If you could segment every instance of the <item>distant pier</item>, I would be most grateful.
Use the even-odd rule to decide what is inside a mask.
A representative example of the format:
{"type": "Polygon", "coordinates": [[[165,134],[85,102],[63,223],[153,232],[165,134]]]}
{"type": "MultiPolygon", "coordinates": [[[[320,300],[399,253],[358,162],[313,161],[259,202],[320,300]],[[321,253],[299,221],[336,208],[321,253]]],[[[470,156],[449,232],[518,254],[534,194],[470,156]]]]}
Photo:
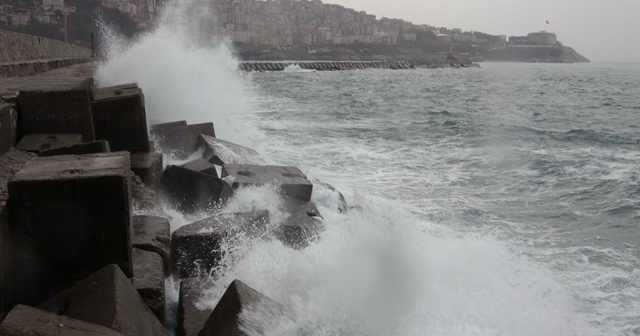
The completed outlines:
{"type": "Polygon", "coordinates": [[[244,61],[239,64],[239,69],[245,71],[284,71],[287,67],[294,66],[298,66],[302,69],[306,70],[325,71],[358,70],[356,69],[388,69],[397,70],[427,68],[431,69],[440,68],[456,68],[479,67],[479,65],[468,60],[453,60],[442,59],[438,60],[422,60],[400,61],[244,61]]]}

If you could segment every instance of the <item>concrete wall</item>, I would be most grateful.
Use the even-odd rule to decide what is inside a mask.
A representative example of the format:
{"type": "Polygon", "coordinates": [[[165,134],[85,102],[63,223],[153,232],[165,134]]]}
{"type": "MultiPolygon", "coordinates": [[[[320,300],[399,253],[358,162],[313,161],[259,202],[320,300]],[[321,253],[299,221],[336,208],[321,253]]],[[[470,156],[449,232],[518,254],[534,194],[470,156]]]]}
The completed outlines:
{"type": "Polygon", "coordinates": [[[32,60],[72,58],[87,58],[91,57],[91,49],[82,47],[72,44],[68,44],[61,41],[30,35],[12,32],[0,29],[0,63],[17,62],[32,60]]]}

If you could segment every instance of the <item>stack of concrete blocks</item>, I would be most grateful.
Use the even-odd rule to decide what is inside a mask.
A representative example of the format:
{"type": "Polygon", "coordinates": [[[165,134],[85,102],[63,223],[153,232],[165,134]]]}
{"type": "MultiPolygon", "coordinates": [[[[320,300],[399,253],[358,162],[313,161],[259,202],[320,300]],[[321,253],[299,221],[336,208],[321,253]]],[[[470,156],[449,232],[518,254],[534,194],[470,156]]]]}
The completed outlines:
{"type": "MultiPolygon", "coordinates": [[[[67,320],[80,325],[85,322],[107,327],[124,335],[163,335],[165,312],[164,280],[169,274],[169,223],[166,219],[141,216],[132,221],[132,169],[151,185],[157,184],[162,172],[162,154],[150,152],[142,92],[134,84],[92,91],[84,86],[61,91],[47,90],[21,91],[11,106],[0,104],[0,189],[0,321],[12,311],[0,330],[0,334],[71,333],[64,327],[47,327],[44,321],[67,320]],[[59,310],[70,305],[76,307],[73,313],[59,310]],[[40,323],[28,323],[33,316],[41,316],[40,323]],[[43,301],[59,302],[45,307],[43,301]],[[46,309],[66,318],[48,314],[46,309]],[[100,288],[92,287],[95,283],[103,283],[100,288]],[[40,310],[22,305],[39,306],[40,310]],[[110,266],[108,273],[102,270],[110,266]]],[[[104,330],[95,327],[96,333],[102,334],[104,330]]]]}

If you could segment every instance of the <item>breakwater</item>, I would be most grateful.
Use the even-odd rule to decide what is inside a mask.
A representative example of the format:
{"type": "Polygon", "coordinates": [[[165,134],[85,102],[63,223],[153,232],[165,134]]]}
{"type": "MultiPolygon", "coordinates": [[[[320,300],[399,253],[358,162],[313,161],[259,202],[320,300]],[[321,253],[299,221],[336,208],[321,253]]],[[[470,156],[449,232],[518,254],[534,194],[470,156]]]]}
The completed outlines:
{"type": "Polygon", "coordinates": [[[245,71],[283,71],[289,67],[298,67],[305,70],[324,71],[354,70],[363,69],[390,69],[395,70],[425,68],[435,69],[436,68],[456,68],[479,67],[479,65],[468,60],[448,59],[432,59],[428,60],[383,61],[361,61],[357,62],[341,61],[332,62],[330,61],[299,61],[257,62],[247,61],[240,63],[239,69],[245,71]]]}
{"type": "Polygon", "coordinates": [[[287,308],[239,281],[216,284],[215,279],[229,268],[228,259],[242,242],[267,237],[280,241],[284,249],[305,249],[324,228],[323,218],[312,199],[313,192],[329,193],[342,204],[341,211],[348,211],[344,198],[336,189],[319,181],[310,181],[298,167],[266,165],[255,150],[217,138],[213,122],[190,124],[180,120],[148,127],[143,92],[135,83],[99,88],[94,85],[91,64],[82,64],[34,76],[11,78],[0,86],[0,335],[40,334],[45,335],[72,334],[74,330],[104,335],[166,335],[174,329],[177,335],[240,335],[240,315],[252,309],[267,309],[275,317],[287,315],[287,308]],[[272,196],[278,200],[286,216],[275,220],[269,210],[261,208],[245,212],[224,212],[224,205],[243,189],[274,185],[280,191],[272,196]],[[200,293],[211,285],[228,287],[215,308],[209,309],[197,305],[200,293]],[[172,218],[164,210],[171,209],[201,218],[171,231],[172,218]],[[179,297],[176,303],[166,301],[165,281],[179,283],[179,297]],[[182,158],[184,163],[163,165],[166,156],[182,158]]]}
{"type": "Polygon", "coordinates": [[[91,49],[65,42],[31,35],[12,32],[0,29],[0,77],[21,76],[26,76],[48,71],[61,67],[65,67],[80,63],[88,62],[92,60],[92,53],[91,49]]]}

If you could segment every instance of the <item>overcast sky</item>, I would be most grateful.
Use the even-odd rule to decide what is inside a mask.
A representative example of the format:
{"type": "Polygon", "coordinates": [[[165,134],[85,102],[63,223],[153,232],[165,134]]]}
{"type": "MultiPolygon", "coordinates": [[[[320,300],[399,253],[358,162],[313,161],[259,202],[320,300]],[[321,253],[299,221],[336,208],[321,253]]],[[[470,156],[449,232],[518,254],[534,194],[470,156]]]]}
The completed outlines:
{"type": "Polygon", "coordinates": [[[334,3],[358,10],[363,10],[376,15],[378,19],[382,16],[403,19],[418,24],[428,24],[433,26],[480,31],[496,35],[525,35],[530,32],[539,31],[545,29],[545,20],[549,21],[548,31],[556,33],[559,41],[574,48],[579,53],[593,61],[640,62],[640,0],[461,0],[324,0],[325,3],[334,3]]]}

